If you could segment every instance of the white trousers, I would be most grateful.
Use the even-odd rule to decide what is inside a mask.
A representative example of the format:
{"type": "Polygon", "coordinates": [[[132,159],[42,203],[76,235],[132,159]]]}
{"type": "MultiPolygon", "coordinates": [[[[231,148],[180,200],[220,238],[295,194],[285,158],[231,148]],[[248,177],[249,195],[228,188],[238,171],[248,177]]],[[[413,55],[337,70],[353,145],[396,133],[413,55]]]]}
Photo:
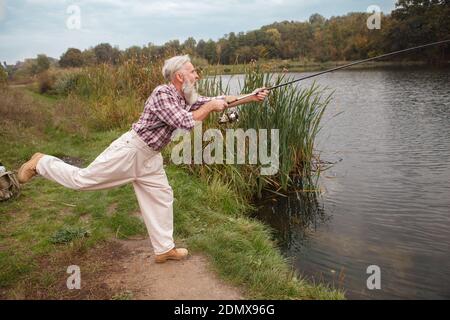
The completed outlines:
{"type": "Polygon", "coordinates": [[[173,233],[173,191],[169,184],[163,166],[163,159],[161,153],[153,150],[131,129],[116,140],[106,149],[87,167],[82,169],[68,164],[55,157],[46,155],[39,160],[36,170],[39,174],[66,187],[77,190],[95,190],[106,189],[132,182],[139,204],[152,244],[155,254],[161,254],[169,251],[174,248],[173,233]]]}

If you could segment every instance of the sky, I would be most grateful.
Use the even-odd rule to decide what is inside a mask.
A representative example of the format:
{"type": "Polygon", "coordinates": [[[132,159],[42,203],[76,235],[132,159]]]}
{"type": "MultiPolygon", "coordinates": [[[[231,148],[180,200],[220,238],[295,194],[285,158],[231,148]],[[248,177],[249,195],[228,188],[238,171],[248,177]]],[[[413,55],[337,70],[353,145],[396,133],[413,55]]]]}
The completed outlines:
{"type": "Polygon", "coordinates": [[[85,49],[103,42],[107,42],[122,49],[135,45],[142,46],[150,42],[159,45],[176,38],[182,42],[191,36],[198,40],[218,39],[231,32],[246,32],[277,21],[306,21],[311,14],[318,13],[326,17],[343,15],[349,12],[366,12],[369,6],[376,5],[386,14],[395,8],[395,0],[227,0],[106,0],[0,0],[0,61],[13,64],[26,58],[34,58],[40,53],[57,59],[70,47],[85,49]]]}

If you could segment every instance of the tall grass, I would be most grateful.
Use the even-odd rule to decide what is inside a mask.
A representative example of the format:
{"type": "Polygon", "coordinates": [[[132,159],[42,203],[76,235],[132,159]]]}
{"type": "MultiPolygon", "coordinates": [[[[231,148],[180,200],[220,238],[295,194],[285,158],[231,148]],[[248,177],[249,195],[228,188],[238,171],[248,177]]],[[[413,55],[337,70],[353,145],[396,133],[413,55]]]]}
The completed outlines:
{"type": "Polygon", "coordinates": [[[0,87],[0,134],[5,137],[12,137],[23,134],[23,131],[43,131],[51,122],[50,112],[48,107],[44,104],[37,102],[29,96],[23,94],[18,90],[5,87],[0,87]]]}
{"type": "MultiPolygon", "coordinates": [[[[250,197],[256,193],[260,195],[264,188],[287,191],[290,187],[306,189],[312,189],[315,185],[315,177],[311,166],[314,156],[314,141],[320,129],[320,121],[331,99],[331,94],[326,94],[325,90],[314,84],[305,88],[298,88],[294,86],[285,86],[272,91],[264,103],[254,103],[240,107],[240,121],[232,126],[244,129],[267,129],[269,133],[271,129],[279,129],[279,172],[273,176],[260,176],[261,165],[205,165],[193,169],[203,176],[218,175],[222,181],[230,184],[243,194],[250,197]]],[[[284,74],[277,75],[261,72],[258,66],[252,66],[246,70],[240,92],[247,93],[257,88],[271,86],[292,80],[284,74]]],[[[228,91],[229,87],[225,87],[219,77],[215,76],[203,80],[199,89],[206,95],[214,96],[228,91]]],[[[207,121],[205,129],[217,126],[215,122],[207,121]]]]}
{"type": "MultiPolygon", "coordinates": [[[[280,169],[276,185],[285,189],[299,177],[303,184],[309,184],[312,176],[311,164],[314,156],[314,141],[320,129],[320,121],[331,99],[331,94],[327,94],[316,83],[310,86],[303,88],[298,88],[294,86],[287,86],[276,89],[271,92],[268,100],[261,105],[253,105],[240,108],[241,120],[239,126],[245,128],[255,128],[278,129],[280,136],[280,169]]],[[[250,92],[259,87],[263,86],[267,87],[289,81],[293,79],[283,75],[262,74],[256,70],[256,72],[248,72],[241,92],[250,92]]],[[[262,181],[262,183],[274,182],[273,178],[271,181],[262,181]]]]}
{"type": "Polygon", "coordinates": [[[88,116],[89,127],[96,130],[103,130],[129,127],[132,122],[136,121],[142,111],[145,100],[151,93],[156,86],[164,82],[161,72],[161,68],[162,64],[161,60],[151,61],[147,61],[131,59],[118,66],[113,66],[105,64],[97,66],[93,66],[82,69],[78,72],[67,75],[59,79],[55,85],[58,93],[68,95],[72,100],[81,99],[80,104],[87,108],[83,113],[88,116]]]}
{"type": "Polygon", "coordinates": [[[1,88],[7,85],[8,76],[7,72],[3,69],[4,68],[0,66],[0,88],[1,88]]]}

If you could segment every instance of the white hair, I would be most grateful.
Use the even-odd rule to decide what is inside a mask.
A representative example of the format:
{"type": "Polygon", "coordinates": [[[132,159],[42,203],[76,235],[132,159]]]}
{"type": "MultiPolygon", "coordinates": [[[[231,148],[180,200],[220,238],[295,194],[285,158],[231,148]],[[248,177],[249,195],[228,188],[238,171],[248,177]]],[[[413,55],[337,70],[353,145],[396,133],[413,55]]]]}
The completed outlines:
{"type": "Polygon", "coordinates": [[[171,82],[174,77],[176,72],[178,72],[186,63],[191,62],[189,55],[183,55],[181,56],[175,56],[165,61],[162,70],[163,75],[166,81],[171,82]]]}

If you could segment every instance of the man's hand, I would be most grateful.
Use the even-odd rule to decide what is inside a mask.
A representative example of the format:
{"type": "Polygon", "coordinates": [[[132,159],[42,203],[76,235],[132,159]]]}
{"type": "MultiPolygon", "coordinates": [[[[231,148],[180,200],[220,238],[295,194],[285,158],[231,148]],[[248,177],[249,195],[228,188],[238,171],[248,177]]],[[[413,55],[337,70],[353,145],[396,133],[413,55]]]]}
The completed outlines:
{"type": "Polygon", "coordinates": [[[262,101],[266,98],[269,93],[269,92],[264,86],[263,88],[259,88],[255,90],[251,93],[255,94],[251,97],[254,99],[252,100],[256,102],[260,102],[262,101]]]}
{"type": "Polygon", "coordinates": [[[219,99],[214,99],[209,102],[211,110],[211,111],[220,112],[224,111],[228,106],[228,104],[226,101],[219,99]]]}
{"type": "Polygon", "coordinates": [[[221,112],[225,110],[228,106],[227,102],[223,100],[219,99],[214,99],[208,102],[198,109],[192,112],[193,118],[196,121],[202,121],[212,112],[221,112]]]}
{"type": "Polygon", "coordinates": [[[228,103],[228,107],[235,107],[235,106],[253,102],[260,102],[264,100],[267,96],[269,94],[269,90],[268,90],[264,87],[255,90],[250,94],[244,95],[240,97],[232,96],[227,96],[226,99],[228,103]],[[240,99],[239,102],[235,100],[240,99]]]}

